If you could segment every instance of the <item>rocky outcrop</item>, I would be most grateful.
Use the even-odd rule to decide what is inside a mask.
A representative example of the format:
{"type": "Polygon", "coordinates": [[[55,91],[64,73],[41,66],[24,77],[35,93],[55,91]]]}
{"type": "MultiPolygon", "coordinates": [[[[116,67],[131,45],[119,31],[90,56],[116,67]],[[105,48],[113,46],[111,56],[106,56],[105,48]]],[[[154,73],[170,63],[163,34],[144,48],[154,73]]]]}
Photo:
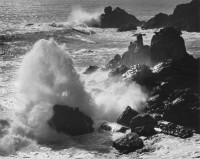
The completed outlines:
{"type": "Polygon", "coordinates": [[[125,26],[126,26],[130,27],[134,25],[135,26],[139,26],[143,23],[134,16],[129,14],[125,11],[118,7],[113,10],[111,6],[109,6],[104,9],[104,15],[103,13],[100,17],[101,23],[99,27],[104,28],[119,28],[125,26]]]}
{"type": "Polygon", "coordinates": [[[131,132],[135,132],[140,136],[151,136],[155,134],[156,133],[154,129],[154,128],[157,124],[156,120],[152,118],[149,114],[140,114],[138,115],[131,120],[130,124],[131,132]]]}
{"type": "Polygon", "coordinates": [[[119,151],[120,152],[124,154],[125,154],[135,151],[135,150],[143,148],[144,145],[142,139],[140,139],[138,135],[135,133],[131,133],[124,136],[125,137],[120,138],[113,142],[113,147],[119,151]]]}
{"type": "Polygon", "coordinates": [[[54,113],[53,117],[49,120],[49,125],[53,128],[59,133],[64,133],[68,135],[72,135],[72,136],[84,134],[93,132],[93,123],[92,119],[84,114],[77,108],[73,108],[68,106],[62,105],[55,105],[53,108],[54,113]]]}
{"type": "Polygon", "coordinates": [[[138,112],[134,111],[129,105],[124,112],[123,112],[119,118],[118,117],[117,123],[122,125],[127,126],[129,127],[130,125],[131,120],[136,116],[138,115],[138,112]]]}
{"type": "Polygon", "coordinates": [[[171,27],[166,28],[160,30],[160,31],[155,33],[155,34],[152,38],[151,43],[151,47],[150,58],[153,64],[155,64],[159,62],[164,61],[168,59],[179,59],[184,57],[188,55],[186,51],[184,40],[181,36],[181,31],[171,27]]]}
{"type": "Polygon", "coordinates": [[[169,16],[165,14],[161,13],[152,18],[147,22],[144,24],[142,28],[144,29],[148,29],[159,28],[169,26],[177,27],[183,30],[191,32],[200,32],[200,11],[199,13],[200,7],[200,1],[198,0],[193,0],[189,3],[185,4],[181,4],[175,7],[173,14],[169,15],[169,16]]]}
{"type": "Polygon", "coordinates": [[[164,121],[160,121],[160,123],[159,121],[157,127],[161,129],[161,133],[163,133],[169,135],[176,136],[174,137],[187,138],[193,136],[193,131],[192,129],[184,128],[183,126],[177,125],[173,123],[164,121]]]}

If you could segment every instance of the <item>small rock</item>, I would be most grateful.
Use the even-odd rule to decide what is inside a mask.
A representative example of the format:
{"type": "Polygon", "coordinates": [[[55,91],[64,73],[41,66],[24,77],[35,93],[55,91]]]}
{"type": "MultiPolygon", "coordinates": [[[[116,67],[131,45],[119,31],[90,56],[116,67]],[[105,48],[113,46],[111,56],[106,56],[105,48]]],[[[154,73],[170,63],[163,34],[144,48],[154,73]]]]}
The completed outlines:
{"type": "Polygon", "coordinates": [[[138,149],[141,149],[144,145],[142,139],[140,139],[138,135],[135,133],[131,133],[129,134],[128,134],[121,138],[116,140],[116,141],[113,142],[113,147],[119,151],[120,152],[124,154],[127,154],[134,151],[138,149]]]}

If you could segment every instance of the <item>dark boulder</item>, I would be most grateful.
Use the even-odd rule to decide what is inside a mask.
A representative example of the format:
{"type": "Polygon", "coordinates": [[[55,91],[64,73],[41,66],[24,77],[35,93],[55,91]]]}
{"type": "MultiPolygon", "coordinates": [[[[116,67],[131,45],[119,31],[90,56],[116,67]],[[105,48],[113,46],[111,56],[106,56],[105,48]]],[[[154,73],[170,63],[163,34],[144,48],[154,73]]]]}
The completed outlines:
{"type": "Polygon", "coordinates": [[[136,25],[134,26],[139,26],[144,22],[142,22],[139,20],[134,16],[129,14],[125,11],[119,8],[118,7],[113,10],[112,11],[112,7],[109,6],[104,9],[104,15],[103,13],[100,17],[101,22],[100,27],[103,28],[121,28],[119,27],[127,25],[131,26],[136,25]]]}
{"type": "Polygon", "coordinates": [[[135,132],[140,136],[150,136],[155,134],[155,132],[154,128],[157,124],[157,121],[154,119],[148,114],[140,114],[138,115],[131,120],[130,124],[131,132],[135,132]]]}
{"type": "Polygon", "coordinates": [[[152,63],[156,64],[156,63],[164,61],[168,59],[179,59],[184,57],[188,55],[186,51],[184,40],[181,36],[181,32],[180,31],[176,29],[171,27],[166,27],[168,28],[161,29],[160,32],[154,33],[156,34],[152,37],[151,44],[151,49],[150,56],[152,63]]]}
{"type": "Polygon", "coordinates": [[[131,133],[129,134],[128,134],[121,138],[116,140],[116,141],[113,142],[113,147],[119,151],[120,152],[124,154],[127,154],[134,151],[138,149],[141,149],[144,145],[142,139],[140,139],[138,135],[135,133],[131,133]]]}
{"type": "Polygon", "coordinates": [[[168,16],[165,14],[160,13],[153,18],[152,18],[147,22],[143,25],[143,29],[150,29],[163,27],[170,26],[177,27],[183,30],[191,32],[200,32],[200,16],[199,12],[200,8],[200,1],[198,0],[193,0],[189,3],[177,5],[175,9],[174,10],[173,14],[172,14],[168,16]]]}
{"type": "Polygon", "coordinates": [[[120,32],[124,32],[128,31],[137,30],[137,27],[135,25],[129,24],[131,25],[123,25],[120,27],[119,27],[117,31],[120,32]]]}
{"type": "Polygon", "coordinates": [[[54,113],[53,117],[49,120],[49,125],[55,129],[59,133],[64,133],[68,135],[72,135],[72,136],[84,134],[93,132],[93,123],[92,119],[84,114],[77,108],[73,108],[68,106],[62,105],[55,105],[53,108],[54,113]]]}
{"type": "Polygon", "coordinates": [[[139,113],[134,110],[133,110],[129,105],[126,109],[117,120],[117,123],[122,125],[127,126],[129,127],[130,125],[130,123],[132,119],[133,118],[138,115],[138,114],[139,113]]]}
{"type": "Polygon", "coordinates": [[[169,122],[162,121],[158,122],[158,123],[157,127],[161,129],[161,133],[163,133],[169,135],[176,136],[174,137],[187,138],[193,136],[193,134],[194,130],[186,128],[182,127],[184,126],[177,125],[173,123],[169,122]]]}
{"type": "Polygon", "coordinates": [[[89,66],[84,72],[84,74],[90,74],[95,72],[99,67],[97,66],[89,66]]]}

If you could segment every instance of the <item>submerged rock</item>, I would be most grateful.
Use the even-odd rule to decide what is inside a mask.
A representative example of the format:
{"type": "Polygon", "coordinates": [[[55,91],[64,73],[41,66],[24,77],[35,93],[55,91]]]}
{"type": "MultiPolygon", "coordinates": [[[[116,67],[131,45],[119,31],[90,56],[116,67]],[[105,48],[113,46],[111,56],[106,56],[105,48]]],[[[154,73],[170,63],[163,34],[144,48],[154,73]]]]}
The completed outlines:
{"type": "Polygon", "coordinates": [[[104,15],[103,13],[100,17],[101,23],[100,27],[103,28],[119,28],[123,26],[140,26],[143,22],[139,20],[134,16],[129,14],[125,11],[120,8],[118,8],[118,7],[113,10],[111,6],[104,8],[104,15]]]}
{"type": "Polygon", "coordinates": [[[148,29],[159,28],[169,26],[177,27],[183,30],[191,32],[200,32],[200,22],[199,24],[200,19],[199,19],[200,1],[198,0],[193,0],[189,3],[177,5],[175,9],[174,10],[173,14],[169,15],[169,16],[165,14],[161,13],[152,18],[141,27],[144,29],[148,29]]]}
{"type": "Polygon", "coordinates": [[[126,109],[117,120],[117,123],[122,125],[127,126],[129,127],[130,125],[131,120],[136,116],[139,115],[137,114],[139,113],[134,110],[133,110],[129,105],[126,109]]]}
{"type": "Polygon", "coordinates": [[[78,108],[74,108],[64,105],[55,105],[53,108],[54,113],[53,117],[49,120],[49,125],[54,128],[55,128],[58,133],[64,133],[68,135],[72,135],[72,136],[84,134],[93,132],[93,123],[92,119],[81,112],[78,108]]]}
{"type": "Polygon", "coordinates": [[[93,73],[98,69],[100,68],[97,66],[89,66],[84,72],[84,74],[89,74],[93,73]]]}
{"type": "Polygon", "coordinates": [[[108,125],[108,122],[103,122],[105,123],[102,123],[98,129],[100,132],[103,131],[111,131],[112,129],[112,127],[108,125]]]}
{"type": "Polygon", "coordinates": [[[138,149],[141,149],[144,145],[142,139],[140,139],[138,135],[135,133],[132,133],[128,134],[121,138],[114,141],[113,143],[113,147],[119,151],[120,152],[124,154],[127,154],[134,151],[138,149]]]}
{"type": "Polygon", "coordinates": [[[155,134],[156,133],[154,129],[154,128],[157,124],[156,120],[152,118],[149,114],[140,114],[138,115],[131,120],[130,124],[131,132],[135,132],[140,136],[150,136],[155,134]]]}

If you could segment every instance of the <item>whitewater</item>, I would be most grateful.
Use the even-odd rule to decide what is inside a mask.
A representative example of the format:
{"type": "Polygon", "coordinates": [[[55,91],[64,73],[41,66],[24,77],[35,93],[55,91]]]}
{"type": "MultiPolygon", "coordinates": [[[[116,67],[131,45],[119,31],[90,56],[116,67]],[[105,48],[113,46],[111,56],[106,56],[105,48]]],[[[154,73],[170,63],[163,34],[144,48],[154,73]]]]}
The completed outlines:
{"type": "MultiPolygon", "coordinates": [[[[161,134],[157,135],[153,139],[145,140],[145,145],[149,146],[149,151],[139,153],[135,152],[128,155],[121,155],[112,147],[112,141],[123,135],[114,131],[121,126],[114,122],[128,105],[138,112],[144,110],[148,93],[135,83],[131,84],[113,79],[108,79],[109,72],[99,70],[93,74],[89,75],[83,74],[84,70],[90,65],[104,66],[115,54],[123,54],[127,49],[130,41],[135,41],[135,34],[140,33],[145,34],[144,43],[149,45],[153,34],[157,30],[143,30],[140,28],[136,31],[121,33],[117,32],[116,29],[103,29],[89,27],[92,25],[99,22],[99,12],[89,12],[79,7],[75,7],[72,11],[65,22],[60,22],[34,23],[30,25],[24,24],[19,27],[8,30],[4,30],[5,37],[9,37],[14,40],[7,41],[5,47],[1,51],[2,53],[0,67],[1,75],[0,82],[1,86],[0,95],[0,99],[1,119],[8,119],[11,123],[8,129],[3,130],[0,142],[0,158],[96,158],[165,158],[166,153],[173,158],[199,157],[200,141],[197,134],[186,142],[184,140],[161,134]],[[73,137],[58,133],[46,123],[52,117],[53,113],[52,108],[55,104],[69,105],[73,107],[77,107],[95,121],[95,129],[94,133],[73,137]],[[107,120],[112,128],[111,133],[107,132],[100,133],[97,131],[98,125],[107,120]],[[157,144],[153,144],[157,139],[157,144]]],[[[193,33],[183,32],[183,37],[185,40],[187,51],[195,57],[200,57],[199,46],[200,33],[193,33]]]]}

